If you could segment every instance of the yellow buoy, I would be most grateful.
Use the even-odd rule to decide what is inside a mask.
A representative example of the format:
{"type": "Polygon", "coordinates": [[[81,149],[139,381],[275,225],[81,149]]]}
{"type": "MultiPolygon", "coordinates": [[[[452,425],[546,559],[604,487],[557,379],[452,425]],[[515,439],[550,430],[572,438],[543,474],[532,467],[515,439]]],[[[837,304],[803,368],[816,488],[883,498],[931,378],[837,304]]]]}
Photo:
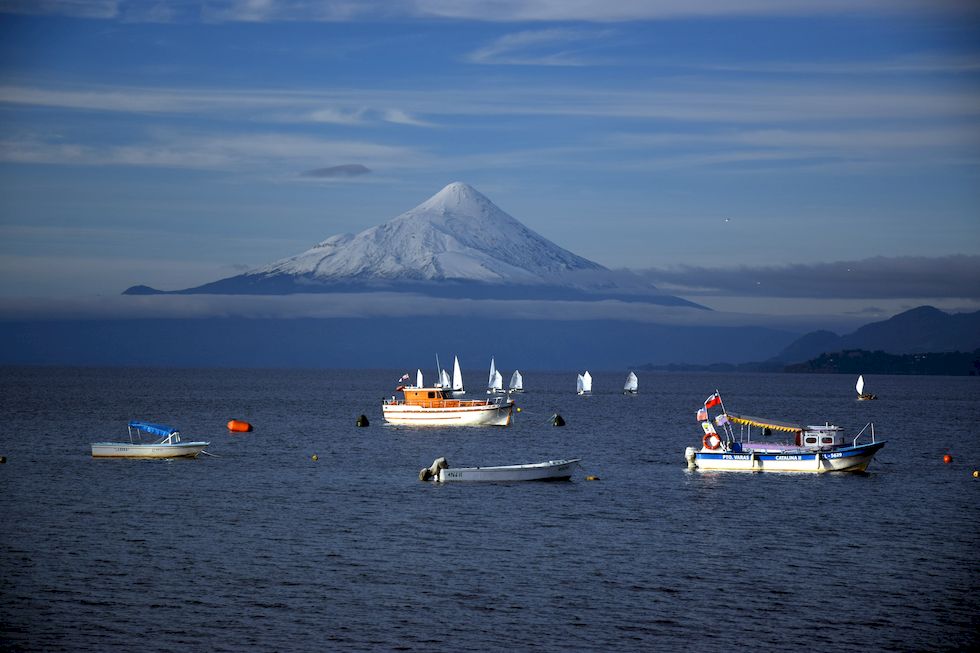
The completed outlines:
{"type": "Polygon", "coordinates": [[[518,413],[522,412],[522,408],[521,407],[517,407],[516,409],[516,413],[517,411],[518,413]]]}
{"type": "Polygon", "coordinates": [[[314,462],[318,460],[318,456],[317,454],[313,454],[311,458],[314,462]]]}
{"type": "Polygon", "coordinates": [[[586,476],[586,479],[584,480],[591,481],[597,481],[601,479],[597,476],[591,475],[590,476],[586,476]]]}
{"type": "Polygon", "coordinates": [[[980,478],[980,471],[976,470],[974,470],[973,473],[973,477],[976,478],[980,478]]]}

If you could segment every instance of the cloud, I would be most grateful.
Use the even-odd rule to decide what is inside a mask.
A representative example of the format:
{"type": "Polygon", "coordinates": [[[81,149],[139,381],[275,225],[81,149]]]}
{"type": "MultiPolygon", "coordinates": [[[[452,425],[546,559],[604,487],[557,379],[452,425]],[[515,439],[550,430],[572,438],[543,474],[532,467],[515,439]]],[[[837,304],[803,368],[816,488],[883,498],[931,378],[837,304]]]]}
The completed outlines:
{"type": "Polygon", "coordinates": [[[421,120],[404,111],[397,109],[388,109],[383,112],[382,119],[387,122],[394,124],[421,127],[434,127],[434,123],[421,120]]]}
{"type": "Polygon", "coordinates": [[[365,166],[360,164],[346,164],[329,167],[319,168],[307,171],[301,174],[305,177],[322,178],[347,178],[359,176],[370,173],[372,171],[365,166]]]}
{"type": "Polygon", "coordinates": [[[416,0],[415,7],[418,14],[449,18],[503,22],[520,21],[575,21],[608,22],[679,19],[707,19],[719,17],[764,16],[856,15],[873,15],[883,13],[919,13],[931,11],[945,11],[968,12],[974,10],[969,2],[956,0],[928,3],[917,0],[868,0],[858,3],[846,0],[620,0],[613,2],[598,0],[416,0]]]}
{"type": "Polygon", "coordinates": [[[691,298],[725,295],[733,297],[758,298],[869,299],[931,298],[980,300],[980,255],[954,255],[942,257],[878,257],[860,260],[798,265],[719,268],[684,266],[668,269],[650,269],[637,272],[662,290],[691,298]]]}
{"type": "Polygon", "coordinates": [[[840,120],[871,120],[879,124],[897,120],[947,119],[976,120],[980,94],[971,87],[921,88],[899,86],[876,79],[859,85],[849,82],[803,79],[793,82],[756,82],[716,80],[706,85],[703,80],[679,79],[648,87],[521,85],[487,87],[483,85],[391,90],[365,88],[311,92],[288,92],[260,88],[222,89],[159,88],[99,85],[69,87],[8,85],[0,86],[0,103],[90,111],[211,116],[293,124],[298,121],[358,124],[373,115],[390,122],[428,126],[414,116],[531,116],[648,119],[683,123],[712,121],[729,125],[771,123],[820,125],[840,120]],[[346,106],[362,107],[357,109],[336,108],[346,106]]]}
{"type": "Polygon", "coordinates": [[[95,18],[106,19],[117,18],[120,14],[119,10],[120,0],[0,0],[0,13],[43,15],[58,15],[85,18],[95,18]]]}
{"type": "Polygon", "coordinates": [[[348,111],[331,108],[322,108],[314,111],[308,114],[308,118],[311,122],[344,125],[355,125],[363,123],[365,110],[361,109],[348,111]]]}
{"type": "Polygon", "coordinates": [[[123,145],[69,143],[32,137],[0,141],[0,162],[100,166],[127,166],[224,171],[267,171],[277,169],[311,169],[325,159],[351,159],[365,161],[364,167],[381,165],[390,168],[415,166],[427,159],[425,153],[410,148],[359,141],[340,141],[300,135],[270,132],[250,134],[202,135],[158,130],[144,141],[123,145]]]}
{"type": "Polygon", "coordinates": [[[469,62],[479,64],[510,65],[562,66],[574,66],[593,65],[601,62],[582,53],[581,45],[604,39],[612,33],[607,30],[599,32],[579,29],[555,28],[542,30],[523,31],[503,36],[491,43],[468,54],[465,58],[469,62]]]}
{"type": "Polygon", "coordinates": [[[859,2],[843,0],[618,0],[614,2],[598,0],[158,0],[148,7],[147,0],[0,0],[0,13],[51,15],[136,21],[231,22],[278,22],[301,21],[342,22],[431,18],[493,22],[539,21],[614,22],[681,19],[708,19],[722,17],[842,15],[877,15],[889,13],[919,14],[941,12],[967,13],[976,11],[976,4],[966,0],[866,0],[859,2]]]}
{"type": "Polygon", "coordinates": [[[151,319],[224,317],[292,319],[297,318],[397,318],[457,316],[478,318],[571,321],[616,320],[646,323],[687,325],[742,326],[749,324],[773,324],[773,317],[705,311],[695,308],[654,305],[613,300],[597,301],[488,300],[437,298],[407,293],[373,293],[307,294],[275,296],[225,295],[128,295],[60,298],[0,297],[0,320],[49,319],[151,319]]]}

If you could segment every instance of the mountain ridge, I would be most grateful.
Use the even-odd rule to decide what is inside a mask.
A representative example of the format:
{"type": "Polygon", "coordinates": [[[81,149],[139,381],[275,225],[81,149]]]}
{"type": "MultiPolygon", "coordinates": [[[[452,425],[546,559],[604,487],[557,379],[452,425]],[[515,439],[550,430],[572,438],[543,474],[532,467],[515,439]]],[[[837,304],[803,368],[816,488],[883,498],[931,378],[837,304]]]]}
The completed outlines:
{"type": "Polygon", "coordinates": [[[950,314],[931,306],[920,306],[895,315],[884,320],[867,324],[846,335],[841,336],[828,331],[816,331],[805,334],[793,342],[768,362],[801,363],[827,353],[848,350],[880,351],[896,355],[958,351],[967,352],[980,348],[980,312],[950,314]]]}
{"type": "Polygon", "coordinates": [[[454,181],[419,205],[386,222],[353,234],[339,234],[326,238],[308,250],[237,275],[183,290],[163,291],[140,284],[129,288],[122,294],[137,295],[162,294],[278,294],[340,292],[402,291],[442,297],[480,298],[583,299],[620,299],[711,310],[682,298],[664,294],[638,276],[624,271],[614,271],[561,247],[522,224],[468,184],[454,181]]]}

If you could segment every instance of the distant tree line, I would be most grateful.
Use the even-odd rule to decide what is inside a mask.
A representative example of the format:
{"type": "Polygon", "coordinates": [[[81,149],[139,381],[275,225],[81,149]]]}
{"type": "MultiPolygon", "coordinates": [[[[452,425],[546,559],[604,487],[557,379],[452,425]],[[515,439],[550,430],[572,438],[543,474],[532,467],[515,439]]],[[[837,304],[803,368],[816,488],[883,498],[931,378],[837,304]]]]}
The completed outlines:
{"type": "Polygon", "coordinates": [[[874,374],[975,376],[980,374],[980,349],[969,352],[950,352],[905,354],[901,355],[891,354],[881,351],[869,351],[857,349],[825,353],[806,362],[785,366],[783,371],[798,373],[825,373],[874,374]]]}

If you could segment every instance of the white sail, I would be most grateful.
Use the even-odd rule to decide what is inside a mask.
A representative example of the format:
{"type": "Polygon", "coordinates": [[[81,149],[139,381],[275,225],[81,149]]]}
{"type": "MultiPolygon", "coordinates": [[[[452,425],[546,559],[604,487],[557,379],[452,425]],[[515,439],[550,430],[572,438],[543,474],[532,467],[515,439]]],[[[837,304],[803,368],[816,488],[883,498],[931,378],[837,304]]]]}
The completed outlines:
{"type": "Polygon", "coordinates": [[[637,377],[634,372],[630,371],[627,377],[624,387],[624,391],[634,393],[637,391],[638,385],[638,381],[637,377]]]}
{"type": "Polygon", "coordinates": [[[590,393],[592,390],[592,378],[589,372],[586,370],[582,377],[583,383],[583,392],[590,393]]]}
{"type": "Polygon", "coordinates": [[[584,390],[584,380],[582,375],[578,373],[576,383],[576,389],[579,394],[582,394],[584,390]]]}
{"type": "Polygon", "coordinates": [[[448,372],[443,368],[440,372],[440,383],[441,387],[446,388],[450,387],[451,383],[448,372]]]}
{"type": "Polygon", "coordinates": [[[515,370],[510,380],[509,389],[513,391],[518,390],[523,390],[523,380],[522,376],[519,371],[520,370],[515,370]]]}
{"type": "Polygon", "coordinates": [[[461,372],[458,357],[454,357],[454,365],[452,381],[452,387],[453,391],[463,391],[463,384],[461,372]]]}
{"type": "Polygon", "coordinates": [[[856,390],[858,395],[863,394],[864,382],[863,375],[859,375],[856,384],[856,390]]]}
{"type": "Polygon", "coordinates": [[[416,387],[420,388],[423,387],[423,375],[420,369],[417,370],[416,381],[416,387]]]}
{"type": "Polygon", "coordinates": [[[491,359],[488,380],[488,388],[492,390],[495,374],[497,374],[495,366],[494,358],[492,357],[491,359]]]}
{"type": "Polygon", "coordinates": [[[499,371],[495,370],[493,378],[491,381],[489,389],[493,391],[502,391],[503,387],[502,377],[499,371]]]}

